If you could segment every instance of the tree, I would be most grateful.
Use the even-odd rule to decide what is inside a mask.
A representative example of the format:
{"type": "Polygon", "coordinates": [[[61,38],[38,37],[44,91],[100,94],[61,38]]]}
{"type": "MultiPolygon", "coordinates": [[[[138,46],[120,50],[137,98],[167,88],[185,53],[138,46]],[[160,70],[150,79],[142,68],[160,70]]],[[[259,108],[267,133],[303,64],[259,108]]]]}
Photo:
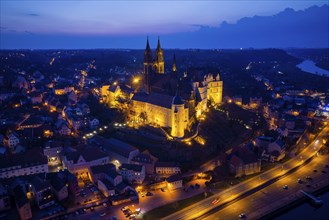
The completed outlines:
{"type": "Polygon", "coordinates": [[[147,121],[147,113],[145,112],[141,112],[139,116],[142,121],[145,122],[147,121]]]}

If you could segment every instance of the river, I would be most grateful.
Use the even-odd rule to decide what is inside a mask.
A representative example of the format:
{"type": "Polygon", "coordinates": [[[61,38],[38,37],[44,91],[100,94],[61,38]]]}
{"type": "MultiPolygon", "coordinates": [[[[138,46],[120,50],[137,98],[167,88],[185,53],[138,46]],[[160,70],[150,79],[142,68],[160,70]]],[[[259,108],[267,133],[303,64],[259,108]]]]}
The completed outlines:
{"type": "Polygon", "coordinates": [[[304,60],[303,62],[295,66],[297,67],[303,71],[306,72],[318,75],[322,75],[328,77],[329,77],[329,71],[321,68],[315,65],[315,63],[311,60],[304,60]]]}
{"type": "Polygon", "coordinates": [[[329,201],[329,193],[328,191],[324,193],[319,195],[319,196],[323,202],[323,205],[317,208],[313,207],[309,202],[305,202],[292,209],[288,211],[283,213],[275,218],[277,220],[286,220],[299,219],[303,220],[306,219],[323,220],[328,219],[329,201]]]}

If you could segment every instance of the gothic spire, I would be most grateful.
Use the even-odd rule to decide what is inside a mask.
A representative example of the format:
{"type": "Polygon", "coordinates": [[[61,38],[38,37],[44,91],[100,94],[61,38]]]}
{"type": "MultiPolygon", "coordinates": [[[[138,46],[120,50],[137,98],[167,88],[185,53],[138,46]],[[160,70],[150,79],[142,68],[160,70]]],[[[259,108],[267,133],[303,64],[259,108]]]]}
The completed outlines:
{"type": "Polygon", "coordinates": [[[148,35],[147,34],[147,39],[146,50],[152,50],[150,48],[148,35]]]}
{"type": "Polygon", "coordinates": [[[146,48],[144,52],[144,63],[151,64],[153,62],[152,53],[151,48],[150,50],[149,39],[147,35],[147,39],[146,48]]]}
{"type": "Polygon", "coordinates": [[[174,52],[173,59],[172,71],[175,72],[177,71],[176,61],[176,57],[174,52]]]}
{"type": "Polygon", "coordinates": [[[160,40],[159,35],[158,38],[157,50],[161,49],[160,40]]]}

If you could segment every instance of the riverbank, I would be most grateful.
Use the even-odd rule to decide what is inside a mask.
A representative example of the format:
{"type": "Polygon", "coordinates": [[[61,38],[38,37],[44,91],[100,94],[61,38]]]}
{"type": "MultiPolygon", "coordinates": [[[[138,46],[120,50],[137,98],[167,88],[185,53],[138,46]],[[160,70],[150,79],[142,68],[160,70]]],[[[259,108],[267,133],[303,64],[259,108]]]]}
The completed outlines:
{"type": "MultiPolygon", "coordinates": [[[[297,207],[298,206],[306,201],[311,200],[299,192],[295,192],[295,193],[281,199],[277,201],[269,206],[264,209],[266,210],[258,210],[258,216],[252,216],[256,219],[273,219],[290,210],[297,207]]],[[[315,187],[308,191],[314,195],[316,195],[329,191],[329,180],[326,175],[323,180],[314,185],[314,186],[315,187]]]]}
{"type": "Polygon", "coordinates": [[[303,71],[306,72],[313,74],[319,75],[322,76],[329,77],[329,71],[325,69],[323,69],[315,65],[315,64],[316,63],[311,60],[305,60],[301,63],[295,66],[297,67],[303,71]]]}
{"type": "MultiPolygon", "coordinates": [[[[260,218],[260,220],[270,219],[274,219],[278,218],[288,212],[298,207],[308,201],[310,201],[310,199],[306,197],[303,197],[303,198],[296,200],[288,205],[278,209],[267,215],[260,218]]],[[[320,195],[324,193],[329,193],[329,185],[322,188],[313,192],[312,194],[316,196],[320,195]]]]}

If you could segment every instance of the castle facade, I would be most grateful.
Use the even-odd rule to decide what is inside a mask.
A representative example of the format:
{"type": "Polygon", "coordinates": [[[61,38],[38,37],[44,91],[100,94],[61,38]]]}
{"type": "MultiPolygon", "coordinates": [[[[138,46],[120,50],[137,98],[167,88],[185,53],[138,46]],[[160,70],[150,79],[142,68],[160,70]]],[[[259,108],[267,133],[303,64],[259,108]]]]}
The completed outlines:
{"type": "MultiPolygon", "coordinates": [[[[151,49],[149,44],[149,40],[147,39],[143,65],[144,69],[141,89],[125,95],[129,104],[129,118],[133,120],[141,120],[155,126],[165,127],[170,128],[170,135],[175,138],[180,138],[184,137],[186,130],[190,129],[192,123],[196,120],[206,111],[208,107],[207,103],[210,102],[215,105],[222,104],[222,97],[223,83],[220,79],[219,73],[215,74],[196,74],[180,73],[176,65],[176,58],[174,54],[171,71],[165,73],[164,55],[159,38],[155,53],[155,57],[153,58],[151,49]]],[[[115,105],[116,100],[125,93],[119,85],[111,85],[108,89],[111,105],[115,105]]]]}

